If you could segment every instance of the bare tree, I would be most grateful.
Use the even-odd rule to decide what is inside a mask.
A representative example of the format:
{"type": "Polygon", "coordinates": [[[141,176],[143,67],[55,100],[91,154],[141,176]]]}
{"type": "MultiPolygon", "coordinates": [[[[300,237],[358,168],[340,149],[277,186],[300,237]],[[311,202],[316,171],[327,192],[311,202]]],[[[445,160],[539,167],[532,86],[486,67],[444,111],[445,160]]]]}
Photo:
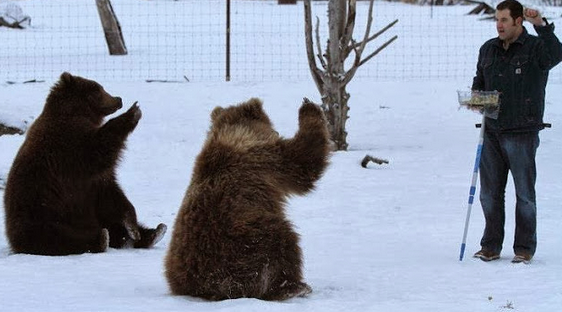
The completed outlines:
{"type": "Polygon", "coordinates": [[[348,116],[348,101],[350,96],[346,91],[347,84],[351,81],[359,67],[364,64],[395,40],[397,36],[392,37],[377,49],[366,57],[362,58],[366,45],[396,24],[398,20],[394,21],[376,33],[371,35],[373,0],[370,0],[367,25],[362,39],[359,43],[353,39],[356,13],[356,0],[328,0],[329,38],[327,42],[326,51],[322,54],[319,32],[319,21],[317,17],[315,35],[317,54],[314,54],[311,11],[311,0],[304,0],[306,48],[309,66],[313,78],[322,98],[322,107],[327,117],[330,134],[336,150],[347,150],[348,145],[346,140],[347,134],[345,127],[348,116]],[[345,61],[353,51],[355,57],[351,67],[347,71],[344,66],[345,61]],[[318,58],[321,68],[317,66],[316,58],[318,58]]]}

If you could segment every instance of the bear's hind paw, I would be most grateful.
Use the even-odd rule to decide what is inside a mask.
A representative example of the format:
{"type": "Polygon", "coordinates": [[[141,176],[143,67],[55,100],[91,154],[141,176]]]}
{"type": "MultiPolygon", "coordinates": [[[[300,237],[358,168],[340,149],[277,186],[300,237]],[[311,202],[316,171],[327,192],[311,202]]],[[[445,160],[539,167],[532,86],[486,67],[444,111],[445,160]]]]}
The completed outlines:
{"type": "Polygon", "coordinates": [[[141,239],[135,243],[135,248],[150,248],[157,244],[164,236],[167,230],[167,226],[161,222],[156,229],[151,229],[142,231],[141,235],[141,239]]]}
{"type": "Polygon", "coordinates": [[[277,300],[281,301],[297,297],[306,297],[312,292],[312,288],[308,284],[300,282],[292,283],[286,281],[281,284],[279,288],[268,294],[263,298],[266,300],[277,300]]]}
{"type": "Polygon", "coordinates": [[[308,284],[304,283],[299,283],[299,284],[295,289],[292,296],[288,297],[305,297],[312,293],[312,289],[308,284]]]}
{"type": "Polygon", "coordinates": [[[150,247],[151,247],[158,243],[164,236],[167,230],[167,226],[165,224],[161,223],[157,226],[157,227],[154,232],[154,236],[150,245],[150,247]]]}
{"type": "Polygon", "coordinates": [[[109,241],[110,239],[109,232],[106,228],[102,228],[100,232],[100,233],[97,245],[93,246],[95,247],[90,250],[90,252],[94,253],[98,253],[105,252],[109,247],[109,241]]]}

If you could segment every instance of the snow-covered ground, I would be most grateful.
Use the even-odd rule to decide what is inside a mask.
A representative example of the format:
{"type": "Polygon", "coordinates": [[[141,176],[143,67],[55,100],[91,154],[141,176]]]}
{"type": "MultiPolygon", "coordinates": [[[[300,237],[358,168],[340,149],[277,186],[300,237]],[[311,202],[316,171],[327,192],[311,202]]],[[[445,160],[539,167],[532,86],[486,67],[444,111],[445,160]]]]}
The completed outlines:
{"type": "MultiPolygon", "coordinates": [[[[289,200],[287,212],[301,238],[304,260],[305,280],[314,288],[310,297],[278,302],[242,299],[211,302],[170,295],[163,273],[163,262],[175,217],[190,177],[194,158],[199,152],[209,125],[209,113],[216,106],[231,105],[255,96],[263,99],[265,108],[280,135],[291,137],[297,129],[297,112],[304,96],[319,102],[318,92],[310,79],[295,81],[263,82],[197,82],[177,84],[101,81],[110,93],[121,96],[127,104],[138,100],[144,115],[129,139],[128,146],[118,171],[120,183],[136,209],[140,221],[150,226],[163,222],[169,225],[169,232],[155,248],[147,250],[110,250],[106,253],[56,257],[11,254],[4,232],[4,223],[0,221],[0,311],[317,311],[526,311],[548,312],[559,310],[562,305],[562,231],[559,224],[562,219],[562,184],[559,177],[562,170],[562,84],[548,85],[545,121],[553,123],[552,129],[541,131],[541,145],[537,154],[538,250],[531,265],[511,264],[514,223],[514,191],[510,180],[506,193],[506,237],[502,259],[489,264],[470,257],[478,248],[484,222],[478,201],[474,205],[469,229],[465,259],[459,262],[459,253],[466,212],[469,188],[479,131],[474,126],[481,116],[458,107],[456,90],[469,88],[471,80],[440,80],[385,82],[364,79],[352,81],[348,89],[351,95],[348,128],[349,151],[333,153],[328,170],[313,193],[289,200]],[[367,154],[389,160],[389,164],[380,166],[371,164],[365,170],[359,162],[367,154]]],[[[41,111],[53,80],[37,84],[0,84],[0,121],[21,125],[32,122],[41,111]]],[[[24,136],[1,136],[0,141],[0,179],[4,179],[24,136]]],[[[0,220],[5,212],[0,208],[0,220]]]]}

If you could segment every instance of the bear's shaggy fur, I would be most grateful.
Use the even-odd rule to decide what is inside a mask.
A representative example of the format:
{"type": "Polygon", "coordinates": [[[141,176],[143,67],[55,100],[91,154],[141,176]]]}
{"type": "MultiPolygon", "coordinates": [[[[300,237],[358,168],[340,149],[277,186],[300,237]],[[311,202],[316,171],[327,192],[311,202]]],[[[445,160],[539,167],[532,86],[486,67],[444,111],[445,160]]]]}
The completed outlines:
{"type": "Polygon", "coordinates": [[[306,296],[312,289],[302,281],[302,257],[299,240],[284,212],[285,199],[291,194],[304,194],[313,189],[315,181],[320,178],[328,164],[329,148],[329,137],[324,116],[321,108],[305,99],[299,111],[299,129],[293,139],[284,139],[275,131],[259,100],[254,98],[245,103],[226,108],[216,107],[211,114],[212,124],[201,152],[195,162],[192,178],[177,216],[165,264],[167,280],[173,294],[194,296],[212,300],[247,297],[269,300],[282,300],[297,296],[306,296]]]}
{"type": "Polygon", "coordinates": [[[129,246],[148,248],[161,239],[167,229],[163,223],[156,229],[150,229],[138,224],[135,210],[116,181],[115,168],[127,137],[133,130],[141,117],[141,111],[136,103],[126,112],[102,124],[104,117],[115,112],[122,107],[122,98],[110,96],[97,82],[64,73],[52,88],[42,112],[30,128],[9,172],[4,199],[6,233],[12,252],[46,255],[63,255],[105,251],[109,246],[117,248],[129,246]]]}

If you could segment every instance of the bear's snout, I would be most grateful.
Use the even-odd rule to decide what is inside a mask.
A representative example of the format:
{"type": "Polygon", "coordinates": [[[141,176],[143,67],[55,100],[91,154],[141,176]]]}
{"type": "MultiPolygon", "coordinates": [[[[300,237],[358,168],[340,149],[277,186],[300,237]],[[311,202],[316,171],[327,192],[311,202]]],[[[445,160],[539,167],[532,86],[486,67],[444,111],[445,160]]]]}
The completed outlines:
{"type": "Polygon", "coordinates": [[[107,116],[108,115],[112,114],[123,107],[123,102],[121,98],[122,97],[119,97],[107,96],[102,102],[99,109],[100,109],[101,113],[107,116]]]}
{"type": "Polygon", "coordinates": [[[115,97],[113,98],[115,102],[117,107],[116,110],[121,109],[123,106],[123,102],[121,97],[115,97]]]}

